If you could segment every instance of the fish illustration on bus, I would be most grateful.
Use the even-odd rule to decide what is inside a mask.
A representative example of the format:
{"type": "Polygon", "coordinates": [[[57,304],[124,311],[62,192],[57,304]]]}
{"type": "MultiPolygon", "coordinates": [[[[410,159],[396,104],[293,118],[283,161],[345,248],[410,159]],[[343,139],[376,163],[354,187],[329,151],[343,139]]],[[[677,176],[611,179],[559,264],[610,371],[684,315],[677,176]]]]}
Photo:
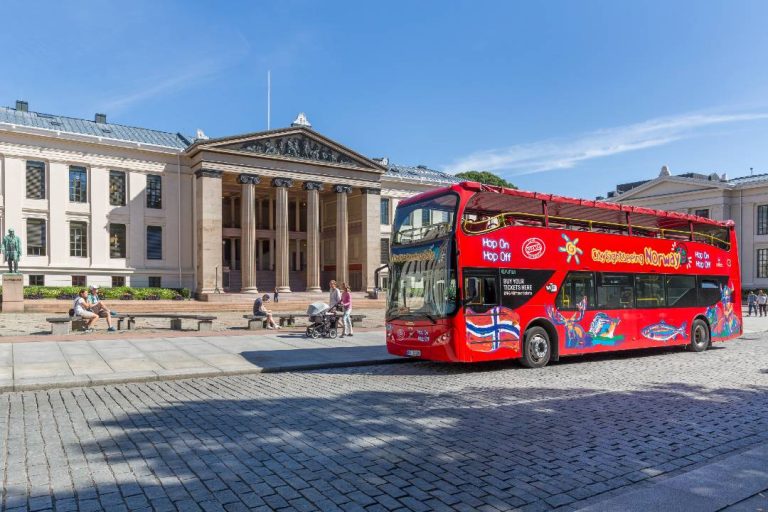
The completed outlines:
{"type": "Polygon", "coordinates": [[[669,324],[663,320],[658,322],[647,326],[641,329],[641,333],[645,338],[656,341],[666,342],[677,339],[678,336],[683,339],[687,339],[687,324],[685,321],[679,328],[669,324]]]}

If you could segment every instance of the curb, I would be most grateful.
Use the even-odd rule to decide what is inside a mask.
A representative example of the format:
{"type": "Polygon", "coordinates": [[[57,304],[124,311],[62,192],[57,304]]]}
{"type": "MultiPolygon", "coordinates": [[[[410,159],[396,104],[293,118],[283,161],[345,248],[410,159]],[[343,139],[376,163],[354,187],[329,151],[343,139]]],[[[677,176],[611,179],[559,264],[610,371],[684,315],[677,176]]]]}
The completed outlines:
{"type": "Polygon", "coordinates": [[[389,364],[398,364],[414,362],[414,359],[402,358],[384,358],[358,361],[299,364],[262,368],[257,366],[252,369],[210,371],[206,370],[199,372],[184,370],[176,372],[172,370],[160,372],[124,372],[123,375],[115,374],[73,376],[49,378],[27,379],[24,383],[0,385],[0,393],[88,387],[124,384],[182,380],[250,375],[256,375],[264,373],[282,373],[326,369],[359,367],[389,364]]]}

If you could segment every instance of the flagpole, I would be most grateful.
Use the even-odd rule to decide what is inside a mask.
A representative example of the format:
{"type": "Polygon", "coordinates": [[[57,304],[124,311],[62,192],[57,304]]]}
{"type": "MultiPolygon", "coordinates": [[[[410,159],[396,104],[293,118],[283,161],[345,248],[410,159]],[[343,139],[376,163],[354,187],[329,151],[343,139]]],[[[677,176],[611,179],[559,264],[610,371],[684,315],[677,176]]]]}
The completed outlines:
{"type": "Polygon", "coordinates": [[[267,77],[267,88],[268,86],[267,93],[267,130],[271,130],[271,70],[268,70],[267,77]]]}

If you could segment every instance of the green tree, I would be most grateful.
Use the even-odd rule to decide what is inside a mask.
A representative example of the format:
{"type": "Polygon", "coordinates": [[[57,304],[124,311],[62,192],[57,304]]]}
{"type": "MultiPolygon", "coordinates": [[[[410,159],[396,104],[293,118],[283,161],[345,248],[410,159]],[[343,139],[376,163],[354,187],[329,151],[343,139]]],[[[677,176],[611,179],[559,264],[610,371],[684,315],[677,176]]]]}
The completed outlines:
{"type": "Polygon", "coordinates": [[[488,171],[467,171],[465,172],[457,173],[456,176],[465,180],[478,182],[484,184],[498,186],[515,189],[517,188],[516,186],[504,179],[488,171]]]}

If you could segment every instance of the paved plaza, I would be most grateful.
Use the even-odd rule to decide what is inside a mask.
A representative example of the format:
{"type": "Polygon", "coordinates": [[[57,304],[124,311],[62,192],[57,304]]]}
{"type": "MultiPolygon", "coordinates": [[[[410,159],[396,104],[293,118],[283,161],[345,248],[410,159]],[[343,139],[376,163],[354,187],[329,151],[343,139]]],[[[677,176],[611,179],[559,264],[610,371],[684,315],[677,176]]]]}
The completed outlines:
{"type": "Polygon", "coordinates": [[[414,363],[45,390],[0,393],[0,422],[3,493],[0,508],[7,510],[485,510],[722,510],[742,511],[766,508],[763,492],[768,486],[765,461],[768,443],[768,337],[753,329],[745,338],[721,344],[702,354],[670,349],[569,359],[534,372],[510,362],[476,366],[414,363]],[[650,500],[638,508],[634,495],[650,500]],[[680,497],[670,509],[669,495],[680,497]]]}
{"type": "Polygon", "coordinates": [[[35,341],[0,344],[0,391],[82,386],[209,376],[231,375],[362,364],[371,364],[402,360],[386,353],[383,331],[359,329],[353,337],[309,339],[298,327],[276,330],[253,331],[242,330],[232,333],[212,333],[195,336],[189,334],[166,332],[162,338],[153,333],[96,334],[88,337],[64,336],[58,341],[35,341]]]}

